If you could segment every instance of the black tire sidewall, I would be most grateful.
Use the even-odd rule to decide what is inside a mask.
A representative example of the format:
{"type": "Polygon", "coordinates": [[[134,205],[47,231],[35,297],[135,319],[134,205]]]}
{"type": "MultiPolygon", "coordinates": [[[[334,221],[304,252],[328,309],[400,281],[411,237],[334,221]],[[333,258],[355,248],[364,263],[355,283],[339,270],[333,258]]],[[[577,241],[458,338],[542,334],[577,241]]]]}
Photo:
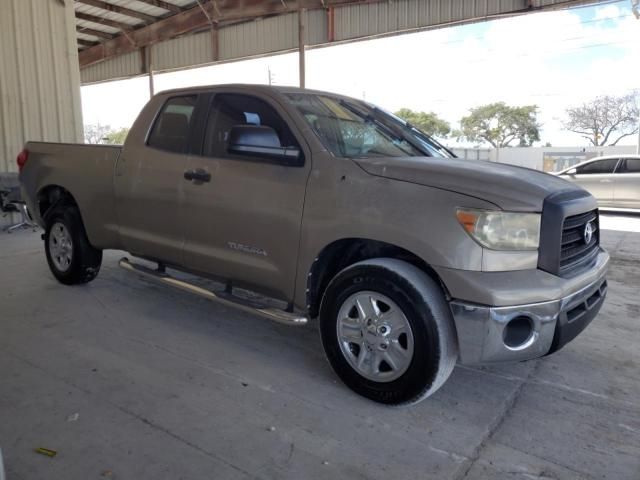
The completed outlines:
{"type": "Polygon", "coordinates": [[[438,329],[429,307],[414,286],[403,277],[392,271],[376,265],[364,264],[347,269],[334,278],[328,287],[322,301],[320,315],[320,326],[322,342],[330,364],[345,384],[361,395],[379,402],[389,404],[398,404],[407,403],[421,396],[431,385],[437,376],[440,359],[440,349],[438,329]],[[398,305],[410,323],[414,341],[414,356],[406,372],[399,378],[390,382],[375,382],[364,377],[353,369],[342,353],[337,336],[338,311],[347,298],[357,292],[366,290],[377,292],[388,297],[398,305]]]}

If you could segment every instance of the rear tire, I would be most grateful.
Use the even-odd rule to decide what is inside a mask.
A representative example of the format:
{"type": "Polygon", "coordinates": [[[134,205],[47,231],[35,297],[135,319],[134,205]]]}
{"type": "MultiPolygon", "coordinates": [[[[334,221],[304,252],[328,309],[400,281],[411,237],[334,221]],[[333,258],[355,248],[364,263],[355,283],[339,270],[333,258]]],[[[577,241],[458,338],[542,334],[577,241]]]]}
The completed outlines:
{"type": "Polygon", "coordinates": [[[452,372],[458,356],[456,333],[450,310],[440,286],[424,272],[412,265],[396,259],[380,258],[360,262],[344,269],[329,284],[323,297],[320,309],[320,327],[323,346],[331,366],[344,383],[357,393],[374,401],[390,405],[414,404],[431,395],[441,387],[452,372]]]}
{"type": "Polygon", "coordinates": [[[47,261],[50,269],[56,279],[63,284],[70,285],[86,283],[91,281],[98,275],[102,260],[102,251],[95,248],[90,244],[78,209],[74,206],[59,206],[47,218],[44,238],[47,261]]]}

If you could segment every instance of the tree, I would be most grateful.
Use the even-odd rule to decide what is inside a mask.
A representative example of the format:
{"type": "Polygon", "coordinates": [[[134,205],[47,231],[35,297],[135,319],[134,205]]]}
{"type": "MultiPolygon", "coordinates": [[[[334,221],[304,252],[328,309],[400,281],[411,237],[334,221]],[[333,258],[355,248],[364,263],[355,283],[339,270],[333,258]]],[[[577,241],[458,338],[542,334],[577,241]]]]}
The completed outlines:
{"type": "Polygon", "coordinates": [[[615,145],[623,138],[638,133],[638,125],[640,114],[638,106],[638,93],[631,93],[623,96],[611,96],[607,95],[597,97],[591,101],[578,106],[567,109],[568,120],[564,124],[565,128],[586,138],[594,146],[615,145]]]}
{"type": "Polygon", "coordinates": [[[536,105],[518,106],[514,107],[506,105],[503,101],[477,107],[470,110],[470,114],[461,119],[461,136],[472,142],[487,142],[495,148],[508,147],[513,141],[518,140],[520,146],[530,146],[536,141],[540,140],[539,130],[540,126],[537,120],[538,109],[536,105]]]}
{"type": "Polygon", "coordinates": [[[448,136],[451,131],[450,123],[438,117],[438,115],[432,112],[414,111],[405,107],[395,112],[395,115],[403,119],[429,135],[444,138],[448,136]]]}
{"type": "Polygon", "coordinates": [[[108,132],[104,138],[104,143],[122,145],[124,143],[129,132],[129,128],[124,127],[117,130],[115,130],[108,132]]]}
{"type": "Polygon", "coordinates": [[[105,138],[108,133],[112,131],[111,127],[107,125],[103,125],[99,124],[84,125],[84,139],[85,143],[92,144],[99,144],[104,143],[105,138]]]}

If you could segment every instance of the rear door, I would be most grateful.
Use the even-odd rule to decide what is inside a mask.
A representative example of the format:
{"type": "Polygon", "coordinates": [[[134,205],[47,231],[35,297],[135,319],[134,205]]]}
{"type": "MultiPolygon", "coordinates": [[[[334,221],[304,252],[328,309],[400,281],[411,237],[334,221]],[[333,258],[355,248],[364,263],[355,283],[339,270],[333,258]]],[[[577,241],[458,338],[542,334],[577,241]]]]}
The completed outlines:
{"type": "Polygon", "coordinates": [[[126,142],[123,154],[117,165],[115,180],[118,218],[121,236],[125,249],[132,253],[170,263],[182,264],[182,249],[184,241],[184,226],[182,213],[184,192],[184,176],[199,96],[191,94],[168,97],[153,122],[148,135],[136,142],[126,142]]]}
{"type": "Polygon", "coordinates": [[[614,171],[619,160],[617,159],[604,159],[591,162],[576,168],[576,174],[564,176],[568,179],[588,190],[597,200],[600,206],[612,206],[614,198],[614,171]]]}
{"type": "Polygon", "coordinates": [[[236,93],[217,93],[212,95],[203,138],[201,155],[190,157],[186,170],[202,174],[200,179],[185,182],[185,208],[186,240],[184,252],[186,265],[191,269],[226,278],[284,299],[290,299],[293,293],[301,224],[306,186],[311,164],[310,155],[302,137],[284,109],[270,98],[252,94],[236,93]],[[250,125],[270,127],[276,131],[281,147],[300,147],[303,154],[296,164],[258,155],[229,153],[228,147],[230,130],[237,125],[250,125]]]}
{"type": "Polygon", "coordinates": [[[640,209],[640,158],[623,158],[615,174],[614,187],[615,207],[640,209]]]}

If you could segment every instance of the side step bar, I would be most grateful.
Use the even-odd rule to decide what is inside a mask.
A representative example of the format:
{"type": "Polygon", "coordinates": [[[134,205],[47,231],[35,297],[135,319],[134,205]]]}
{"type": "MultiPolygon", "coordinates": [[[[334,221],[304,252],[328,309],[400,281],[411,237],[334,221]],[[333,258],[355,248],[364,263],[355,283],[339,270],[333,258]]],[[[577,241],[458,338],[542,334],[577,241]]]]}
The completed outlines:
{"type": "Polygon", "coordinates": [[[200,296],[226,306],[233,307],[246,312],[256,314],[264,318],[284,324],[289,325],[299,326],[307,324],[308,320],[306,316],[271,307],[264,307],[252,306],[249,302],[232,295],[225,295],[224,297],[212,291],[175,278],[169,275],[160,268],[156,270],[137,264],[130,262],[128,258],[124,257],[119,261],[119,266],[127,270],[135,272],[152,279],[160,283],[174,287],[200,296]]]}

